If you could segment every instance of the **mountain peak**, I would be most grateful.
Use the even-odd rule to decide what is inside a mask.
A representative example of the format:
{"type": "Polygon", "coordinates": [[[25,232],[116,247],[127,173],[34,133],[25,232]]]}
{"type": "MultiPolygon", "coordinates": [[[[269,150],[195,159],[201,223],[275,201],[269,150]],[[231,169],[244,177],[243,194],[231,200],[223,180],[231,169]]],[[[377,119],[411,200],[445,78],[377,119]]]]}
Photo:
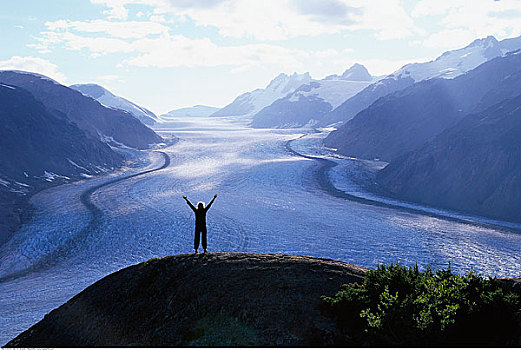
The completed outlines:
{"type": "Polygon", "coordinates": [[[79,84],[71,85],[70,88],[75,90],[88,97],[90,97],[96,100],[101,104],[107,107],[119,109],[129,113],[146,125],[154,125],[158,119],[155,114],[147,109],[136,104],[124,98],[114,94],[102,86],[94,83],[89,83],[85,84],[79,84]]]}
{"type": "Polygon", "coordinates": [[[79,91],[85,95],[86,95],[95,99],[97,99],[104,95],[108,90],[101,86],[97,84],[92,83],[88,83],[86,84],[76,84],[69,86],[71,88],[75,90],[79,91]]]}
{"type": "Polygon", "coordinates": [[[486,48],[497,44],[500,42],[493,36],[490,35],[485,38],[476,39],[470,44],[466,47],[476,47],[480,46],[484,48],[486,48]]]}
{"type": "Polygon", "coordinates": [[[287,85],[288,83],[297,82],[302,84],[307,83],[312,80],[311,76],[310,76],[309,72],[308,72],[301,74],[294,72],[294,73],[290,75],[284,74],[286,73],[281,73],[277,76],[268,84],[267,89],[278,89],[276,88],[282,85],[287,85]]]}
{"type": "Polygon", "coordinates": [[[356,63],[353,65],[342,74],[341,78],[342,80],[359,81],[371,81],[372,77],[366,68],[366,67],[358,63],[356,63]]]}

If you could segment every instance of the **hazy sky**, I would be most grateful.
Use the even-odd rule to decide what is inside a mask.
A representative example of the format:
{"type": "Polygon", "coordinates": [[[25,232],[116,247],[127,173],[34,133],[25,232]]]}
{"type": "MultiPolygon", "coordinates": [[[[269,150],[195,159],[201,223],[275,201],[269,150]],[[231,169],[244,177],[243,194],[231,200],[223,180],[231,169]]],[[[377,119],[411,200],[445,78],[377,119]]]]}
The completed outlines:
{"type": "Polygon", "coordinates": [[[20,69],[38,72],[49,76],[66,85],[92,82],[101,84],[116,94],[127,98],[160,114],[175,108],[200,104],[224,106],[241,93],[265,86],[279,73],[308,72],[316,79],[332,74],[339,74],[356,62],[364,64],[373,75],[388,74],[406,63],[430,60],[445,51],[465,46],[475,39],[493,35],[499,40],[521,35],[521,0],[210,0],[18,0],[2,1],[0,13],[0,69],[20,69]]]}

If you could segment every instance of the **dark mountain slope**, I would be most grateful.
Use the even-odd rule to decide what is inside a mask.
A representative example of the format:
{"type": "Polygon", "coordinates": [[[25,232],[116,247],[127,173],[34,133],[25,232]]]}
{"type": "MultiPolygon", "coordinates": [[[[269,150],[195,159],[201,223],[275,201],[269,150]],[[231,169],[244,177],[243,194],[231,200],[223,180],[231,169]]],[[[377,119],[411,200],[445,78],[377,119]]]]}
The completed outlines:
{"type": "Polygon", "coordinates": [[[7,233],[19,223],[14,206],[23,195],[51,185],[50,181],[55,180],[59,181],[65,177],[72,179],[79,179],[81,173],[94,173],[99,172],[99,167],[109,169],[119,166],[123,160],[121,155],[111,150],[109,146],[90,136],[69,121],[64,115],[57,111],[51,111],[38,101],[28,92],[20,88],[0,84],[0,181],[2,185],[0,189],[0,203],[3,208],[0,211],[0,245],[6,239],[7,233]],[[58,176],[62,178],[53,178],[58,176]]]}
{"type": "Polygon", "coordinates": [[[143,149],[148,148],[153,144],[161,142],[161,138],[129,113],[124,111],[105,107],[95,100],[75,90],[62,85],[46,77],[27,72],[11,71],[0,71],[0,83],[21,87],[30,92],[34,97],[45,105],[47,109],[60,111],[72,122],[92,136],[99,139],[104,139],[110,142],[112,138],[116,142],[134,148],[143,149]]]}
{"type": "Polygon", "coordinates": [[[325,140],[325,145],[338,149],[341,154],[368,159],[378,158],[390,161],[421,146],[429,139],[445,129],[454,125],[469,112],[485,108],[502,100],[516,95],[521,84],[521,55],[511,54],[487,62],[466,74],[453,79],[434,79],[417,83],[410,87],[380,99],[337,130],[331,133],[325,140]]]}
{"type": "Polygon", "coordinates": [[[418,150],[391,163],[378,174],[378,182],[395,196],[403,199],[510,221],[521,222],[521,96],[506,100],[480,113],[469,115],[452,128],[443,132],[418,150]]]}
{"type": "Polygon", "coordinates": [[[221,345],[238,346],[303,346],[332,344],[332,337],[335,327],[333,320],[321,314],[319,307],[321,295],[333,295],[341,284],[362,280],[365,269],[341,262],[318,258],[282,255],[233,253],[212,253],[204,255],[182,255],[156,259],[121,270],[102,279],[47,315],[44,319],[10,342],[6,347],[151,346],[153,347],[221,345]]]}

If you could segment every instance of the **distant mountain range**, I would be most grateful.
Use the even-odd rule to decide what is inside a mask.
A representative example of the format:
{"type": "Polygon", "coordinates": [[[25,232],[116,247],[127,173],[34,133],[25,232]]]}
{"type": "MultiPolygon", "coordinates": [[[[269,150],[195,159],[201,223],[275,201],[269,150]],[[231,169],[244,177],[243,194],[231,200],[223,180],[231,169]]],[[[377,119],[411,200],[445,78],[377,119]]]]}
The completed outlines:
{"type": "Polygon", "coordinates": [[[170,120],[171,118],[186,117],[208,117],[220,110],[220,108],[202,105],[195,105],[195,106],[176,109],[164,114],[160,116],[161,120],[166,121],[170,120]]]}
{"type": "Polygon", "coordinates": [[[362,65],[356,64],[341,75],[333,75],[320,80],[313,80],[308,74],[288,76],[282,73],[270,83],[266,89],[258,89],[239,96],[231,104],[216,112],[215,116],[229,115],[251,117],[253,127],[262,128],[300,127],[306,124],[324,126],[347,122],[380,98],[397,91],[402,90],[418,82],[434,78],[452,79],[473,69],[487,61],[504,55],[508,52],[521,48],[521,38],[516,38],[497,41],[493,36],[482,39],[478,39],[461,49],[446,52],[431,62],[408,64],[383,79],[372,77],[362,65]]]}
{"type": "Polygon", "coordinates": [[[114,145],[121,145],[139,149],[144,149],[163,141],[160,137],[129,113],[118,109],[107,108],[92,98],[85,96],[80,92],[62,85],[49,78],[27,72],[13,71],[0,71],[0,83],[20,87],[28,91],[47,108],[56,110],[62,113],[71,121],[94,138],[101,139],[114,145]]]}
{"type": "Polygon", "coordinates": [[[380,99],[337,130],[332,132],[324,141],[325,145],[336,149],[344,155],[367,159],[378,158],[387,161],[392,161],[398,157],[423,145],[427,140],[454,125],[468,113],[486,108],[504,99],[512,97],[519,93],[517,77],[521,72],[521,55],[508,55],[504,57],[499,57],[483,64],[470,72],[453,79],[430,79],[415,84],[401,91],[390,94],[380,99]]]}
{"type": "Polygon", "coordinates": [[[321,80],[315,80],[301,86],[292,92],[277,100],[254,115],[251,125],[256,128],[277,127],[298,127],[308,124],[315,124],[326,114],[346,100],[360,91],[376,80],[375,77],[371,76],[365,67],[359,64],[355,64],[341,75],[331,75],[321,80]]]}
{"type": "Polygon", "coordinates": [[[19,71],[0,71],[0,244],[7,239],[9,233],[20,225],[20,218],[26,210],[23,205],[26,195],[50,186],[87,177],[111,170],[123,164],[124,156],[113,147],[129,147],[141,149],[147,148],[163,140],[128,112],[103,106],[97,101],[42,75],[19,71]]]}
{"type": "Polygon", "coordinates": [[[62,112],[48,108],[25,89],[0,83],[1,122],[2,126],[0,130],[0,176],[5,186],[13,190],[25,190],[39,181],[49,181],[56,177],[73,177],[80,178],[82,174],[93,174],[99,172],[101,168],[109,169],[120,165],[123,160],[123,156],[115,152],[106,144],[99,139],[91,136],[71,122],[62,112]]]}
{"type": "Polygon", "coordinates": [[[325,145],[337,149],[341,154],[367,159],[378,158],[391,162],[377,174],[377,181],[390,196],[405,200],[508,221],[521,222],[521,100],[521,51],[517,50],[487,61],[470,71],[451,79],[437,78],[421,81],[402,90],[390,94],[379,99],[325,139],[325,145]]]}
{"type": "Polygon", "coordinates": [[[291,75],[281,74],[271,81],[265,89],[257,89],[253,91],[245,93],[237,97],[233,102],[212,114],[212,116],[238,116],[251,117],[265,107],[269,105],[278,99],[285,96],[301,86],[312,81],[309,73],[299,74],[295,73],[291,75]]]}
{"type": "Polygon", "coordinates": [[[158,117],[154,113],[143,107],[139,106],[132,102],[124,98],[115,95],[105,88],[96,84],[77,84],[69,86],[69,87],[80,92],[85,95],[95,99],[100,103],[106,107],[119,109],[128,112],[141,121],[144,125],[152,126],[158,121],[158,117]]]}
{"type": "Polygon", "coordinates": [[[502,56],[507,53],[521,48],[521,37],[498,41],[492,36],[482,39],[478,39],[461,49],[446,52],[431,62],[408,64],[381,80],[372,84],[354,96],[347,100],[335,109],[323,117],[320,125],[324,126],[329,124],[348,121],[360,112],[382,97],[394,92],[402,90],[419,81],[436,78],[452,79],[473,69],[481,64],[494,58],[502,56]]]}

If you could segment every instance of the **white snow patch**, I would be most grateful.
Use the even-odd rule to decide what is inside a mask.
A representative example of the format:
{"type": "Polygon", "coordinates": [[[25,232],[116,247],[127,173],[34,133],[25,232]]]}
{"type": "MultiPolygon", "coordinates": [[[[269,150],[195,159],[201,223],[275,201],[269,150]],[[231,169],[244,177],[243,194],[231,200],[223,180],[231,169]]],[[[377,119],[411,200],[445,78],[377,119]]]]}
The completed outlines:
{"type": "Polygon", "coordinates": [[[52,182],[53,181],[56,179],[60,178],[68,180],[70,180],[70,178],[69,177],[57,174],[44,170],[44,174],[43,177],[44,177],[46,181],[52,182]]]}
{"type": "Polygon", "coordinates": [[[6,88],[8,88],[14,90],[15,90],[15,87],[3,84],[0,84],[0,86],[2,86],[6,88]]]}
{"type": "Polygon", "coordinates": [[[373,82],[374,81],[352,81],[342,80],[323,80],[319,82],[319,86],[310,90],[309,92],[303,91],[298,91],[292,94],[291,98],[295,98],[296,101],[299,95],[304,96],[315,96],[323,100],[331,105],[333,110],[334,109],[351,97],[355,95],[373,82]]]}
{"type": "Polygon", "coordinates": [[[73,161],[71,159],[67,158],[68,162],[72,165],[80,169],[87,171],[89,171],[89,170],[79,165],[73,161]]]}
{"type": "Polygon", "coordinates": [[[95,84],[79,84],[77,85],[72,85],[71,87],[86,96],[93,98],[93,89],[102,89],[103,94],[95,99],[96,100],[105,107],[116,110],[121,110],[127,112],[136,117],[144,117],[149,118],[153,121],[157,122],[159,121],[156,115],[150,111],[145,108],[141,107],[130,101],[122,97],[115,95],[103,87],[95,84]]]}

